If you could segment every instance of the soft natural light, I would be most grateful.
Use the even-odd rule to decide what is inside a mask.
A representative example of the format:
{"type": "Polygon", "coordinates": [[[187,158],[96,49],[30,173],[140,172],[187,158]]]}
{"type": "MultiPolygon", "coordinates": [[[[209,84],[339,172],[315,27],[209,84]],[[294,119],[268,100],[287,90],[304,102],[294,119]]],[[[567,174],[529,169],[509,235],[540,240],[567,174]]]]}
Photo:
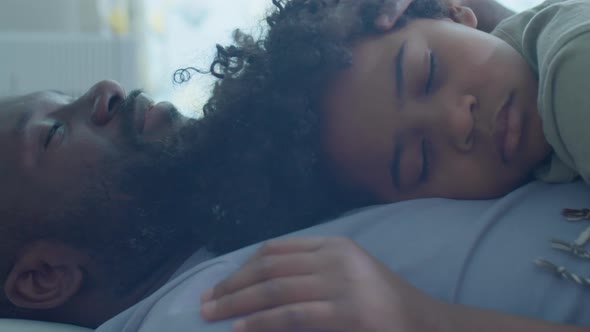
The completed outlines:
{"type": "Polygon", "coordinates": [[[199,109],[206,99],[213,81],[206,76],[196,74],[191,81],[180,86],[171,85],[172,75],[176,69],[193,66],[203,69],[208,69],[213,57],[216,44],[228,44],[231,40],[231,33],[237,28],[256,33],[259,29],[260,24],[270,0],[201,1],[189,0],[152,0],[147,6],[155,22],[163,22],[163,36],[150,37],[152,46],[147,65],[147,89],[156,92],[156,97],[170,100],[181,107],[184,111],[199,109]]]}
{"type": "MultiPolygon", "coordinates": [[[[1,77],[9,77],[0,83],[0,96],[25,93],[40,89],[57,88],[77,96],[84,93],[85,89],[97,80],[110,78],[121,81],[128,89],[143,87],[158,100],[170,100],[185,111],[199,110],[209,94],[212,81],[207,75],[195,75],[191,81],[180,86],[173,84],[173,74],[177,69],[191,66],[207,70],[213,58],[216,44],[230,44],[232,31],[237,28],[258,34],[266,9],[273,5],[270,0],[53,0],[49,2],[34,0],[0,1],[0,42],[5,60],[0,66],[1,77]],[[40,15],[30,15],[32,7],[37,8],[40,15]],[[65,49],[69,50],[67,59],[62,54],[65,49]]],[[[497,0],[516,12],[538,4],[543,0],[497,0]]],[[[490,0],[469,0],[474,1],[494,1],[490,0]]]]}
{"type": "MultiPolygon", "coordinates": [[[[196,66],[200,68],[207,68],[211,60],[215,45],[219,43],[223,44],[230,42],[231,32],[236,28],[252,30],[258,27],[265,10],[271,2],[267,0],[236,0],[232,2],[225,1],[163,0],[151,0],[153,16],[161,16],[155,22],[166,20],[167,31],[165,33],[167,39],[156,55],[152,54],[151,61],[155,62],[150,66],[152,73],[149,87],[154,88],[162,98],[170,99],[184,109],[189,110],[199,109],[208,94],[212,81],[202,76],[197,76],[187,84],[176,86],[170,84],[170,78],[175,69],[190,66],[196,66]],[[166,62],[162,63],[162,58],[167,58],[166,62]],[[240,4],[234,6],[229,3],[240,4]]],[[[519,11],[526,9],[542,2],[542,0],[498,0],[504,5],[512,10],[519,11]]]]}

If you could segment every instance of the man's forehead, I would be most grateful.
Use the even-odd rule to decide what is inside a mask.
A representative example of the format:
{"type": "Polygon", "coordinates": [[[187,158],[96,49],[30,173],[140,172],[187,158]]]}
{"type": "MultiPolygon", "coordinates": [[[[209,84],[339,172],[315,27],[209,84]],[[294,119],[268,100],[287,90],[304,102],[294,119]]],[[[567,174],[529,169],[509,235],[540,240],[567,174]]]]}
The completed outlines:
{"type": "Polygon", "coordinates": [[[37,99],[42,96],[44,92],[42,91],[36,91],[31,93],[5,96],[0,96],[0,107],[5,106],[6,106],[18,103],[23,103],[29,100],[33,100],[37,99]]]}
{"type": "Polygon", "coordinates": [[[31,94],[0,97],[0,127],[2,131],[9,130],[19,130],[19,128],[23,127],[34,112],[35,108],[33,105],[40,97],[37,92],[31,94]]]}
{"type": "Polygon", "coordinates": [[[23,97],[19,95],[17,96],[4,96],[0,97],[0,109],[4,106],[14,103],[14,102],[19,100],[19,99],[23,97]]]}
{"type": "Polygon", "coordinates": [[[54,90],[45,90],[43,91],[37,91],[26,94],[7,96],[0,96],[0,112],[9,109],[9,108],[21,106],[32,102],[39,101],[49,98],[54,95],[62,95],[54,90]]]}

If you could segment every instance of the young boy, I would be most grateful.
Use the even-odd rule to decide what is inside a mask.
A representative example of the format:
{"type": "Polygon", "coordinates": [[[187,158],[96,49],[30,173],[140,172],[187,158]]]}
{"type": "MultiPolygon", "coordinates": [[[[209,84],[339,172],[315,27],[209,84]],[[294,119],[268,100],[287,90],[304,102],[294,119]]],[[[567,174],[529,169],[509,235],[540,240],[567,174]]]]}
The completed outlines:
{"type": "Polygon", "coordinates": [[[477,20],[470,8],[456,7],[450,9],[450,20],[413,20],[392,34],[363,38],[353,49],[352,64],[333,81],[324,100],[322,133],[325,151],[343,183],[368,192],[384,201],[396,201],[425,197],[438,197],[478,199],[503,195],[528,180],[532,170],[537,178],[550,182],[569,182],[580,175],[586,182],[590,180],[590,133],[585,128],[590,119],[590,98],[586,92],[590,77],[590,3],[586,1],[548,1],[542,5],[503,21],[491,36],[475,30],[477,20]]]}
{"type": "Polygon", "coordinates": [[[317,155],[318,163],[344,190],[364,197],[365,203],[388,202],[427,197],[442,197],[462,199],[483,199],[501,196],[535,177],[552,182],[571,181],[579,175],[590,181],[590,145],[586,143],[583,116],[589,116],[584,82],[589,67],[583,65],[588,50],[585,18],[590,4],[585,1],[551,1],[504,21],[492,35],[476,30],[477,18],[469,7],[449,6],[442,0],[415,0],[399,19],[392,33],[382,33],[372,28],[381,1],[365,0],[357,11],[334,6],[331,1],[294,1],[269,16],[270,31],[261,41],[238,33],[236,46],[222,49],[212,67],[222,79],[217,84],[206,110],[212,112],[235,108],[250,115],[271,118],[276,131],[283,135],[293,134],[296,144],[282,149],[302,149],[301,156],[317,155]]]}
{"type": "MultiPolygon", "coordinates": [[[[309,110],[317,110],[321,145],[326,161],[344,187],[366,193],[377,201],[396,201],[421,197],[488,198],[502,195],[534,177],[551,182],[571,181],[579,176],[590,183],[590,134],[584,128],[590,121],[590,95],[586,93],[590,75],[590,2],[582,0],[550,1],[503,21],[491,35],[476,31],[477,17],[468,7],[448,7],[440,1],[414,0],[390,34],[374,33],[367,23],[376,11],[368,5],[357,20],[331,8],[327,1],[302,1],[292,0],[269,18],[270,30],[261,53],[251,52],[254,44],[242,43],[243,58],[249,63],[233,78],[240,80],[255,72],[264,73],[273,84],[260,84],[273,90],[273,109],[281,110],[280,94],[305,101],[302,117],[309,116],[309,110]],[[267,62],[255,58],[265,53],[267,62]],[[264,62],[266,71],[259,70],[264,62]]],[[[333,258],[346,252],[357,258],[355,252],[346,251],[350,244],[317,240],[287,240],[264,247],[242,270],[205,296],[204,318],[215,319],[265,310],[247,319],[283,328],[317,327],[329,329],[337,318],[345,320],[347,315],[336,316],[338,306],[322,306],[320,300],[301,299],[308,281],[289,284],[287,279],[301,274],[322,277],[322,266],[293,265],[295,255],[336,248],[333,258]],[[275,297],[268,299],[262,294],[269,279],[275,290],[275,297]],[[256,269],[259,259],[266,263],[266,269],[256,269]],[[249,309],[238,304],[253,303],[249,309]]],[[[398,316],[389,317],[392,331],[449,330],[449,320],[455,319],[455,331],[470,330],[511,331],[526,330],[567,331],[570,327],[545,325],[476,311],[446,312],[431,299],[427,299],[365,255],[364,263],[368,275],[382,275],[376,279],[365,276],[354,280],[376,282],[392,292],[398,316]],[[394,298],[416,298],[415,303],[407,305],[394,298]]],[[[236,325],[236,330],[243,331],[257,329],[243,321],[236,325]]],[[[338,330],[346,330],[347,326],[340,324],[338,330]]],[[[350,316],[363,315],[351,310],[350,316]]],[[[343,268],[342,275],[352,271],[343,268]]]]}

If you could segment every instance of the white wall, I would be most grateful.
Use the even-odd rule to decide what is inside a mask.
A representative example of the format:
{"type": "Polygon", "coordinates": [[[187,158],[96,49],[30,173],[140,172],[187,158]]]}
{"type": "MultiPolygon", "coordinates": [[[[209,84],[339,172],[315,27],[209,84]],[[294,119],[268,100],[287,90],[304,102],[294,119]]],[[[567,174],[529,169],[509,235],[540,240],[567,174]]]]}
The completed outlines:
{"type": "Polygon", "coordinates": [[[50,32],[66,32],[97,31],[99,27],[100,21],[96,9],[96,0],[0,0],[0,32],[14,31],[25,32],[39,31],[50,32]]]}
{"type": "Polygon", "coordinates": [[[0,96],[23,94],[33,91],[47,89],[58,89],[74,95],[80,95],[96,81],[104,79],[114,79],[120,81],[126,86],[135,88],[140,85],[138,72],[137,49],[138,43],[132,34],[120,35],[110,32],[108,22],[99,15],[99,5],[112,0],[0,0],[0,68],[0,96]]]}

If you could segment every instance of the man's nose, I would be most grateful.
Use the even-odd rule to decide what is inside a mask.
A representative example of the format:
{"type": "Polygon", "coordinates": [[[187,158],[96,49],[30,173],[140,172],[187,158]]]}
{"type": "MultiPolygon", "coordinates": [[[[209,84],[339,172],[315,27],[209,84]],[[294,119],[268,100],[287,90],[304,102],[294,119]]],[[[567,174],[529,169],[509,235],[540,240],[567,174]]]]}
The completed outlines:
{"type": "Polygon", "coordinates": [[[117,105],[124,100],[126,94],[122,86],[118,82],[110,80],[106,80],[97,83],[89,89],[85,96],[92,104],[91,118],[93,123],[98,126],[103,126],[108,124],[115,115],[115,110],[117,105]]]}
{"type": "Polygon", "coordinates": [[[474,115],[477,105],[477,99],[471,95],[462,95],[455,106],[451,104],[445,113],[446,121],[446,131],[451,144],[460,151],[465,152],[469,152],[473,145],[473,135],[475,126],[474,115]]]}

